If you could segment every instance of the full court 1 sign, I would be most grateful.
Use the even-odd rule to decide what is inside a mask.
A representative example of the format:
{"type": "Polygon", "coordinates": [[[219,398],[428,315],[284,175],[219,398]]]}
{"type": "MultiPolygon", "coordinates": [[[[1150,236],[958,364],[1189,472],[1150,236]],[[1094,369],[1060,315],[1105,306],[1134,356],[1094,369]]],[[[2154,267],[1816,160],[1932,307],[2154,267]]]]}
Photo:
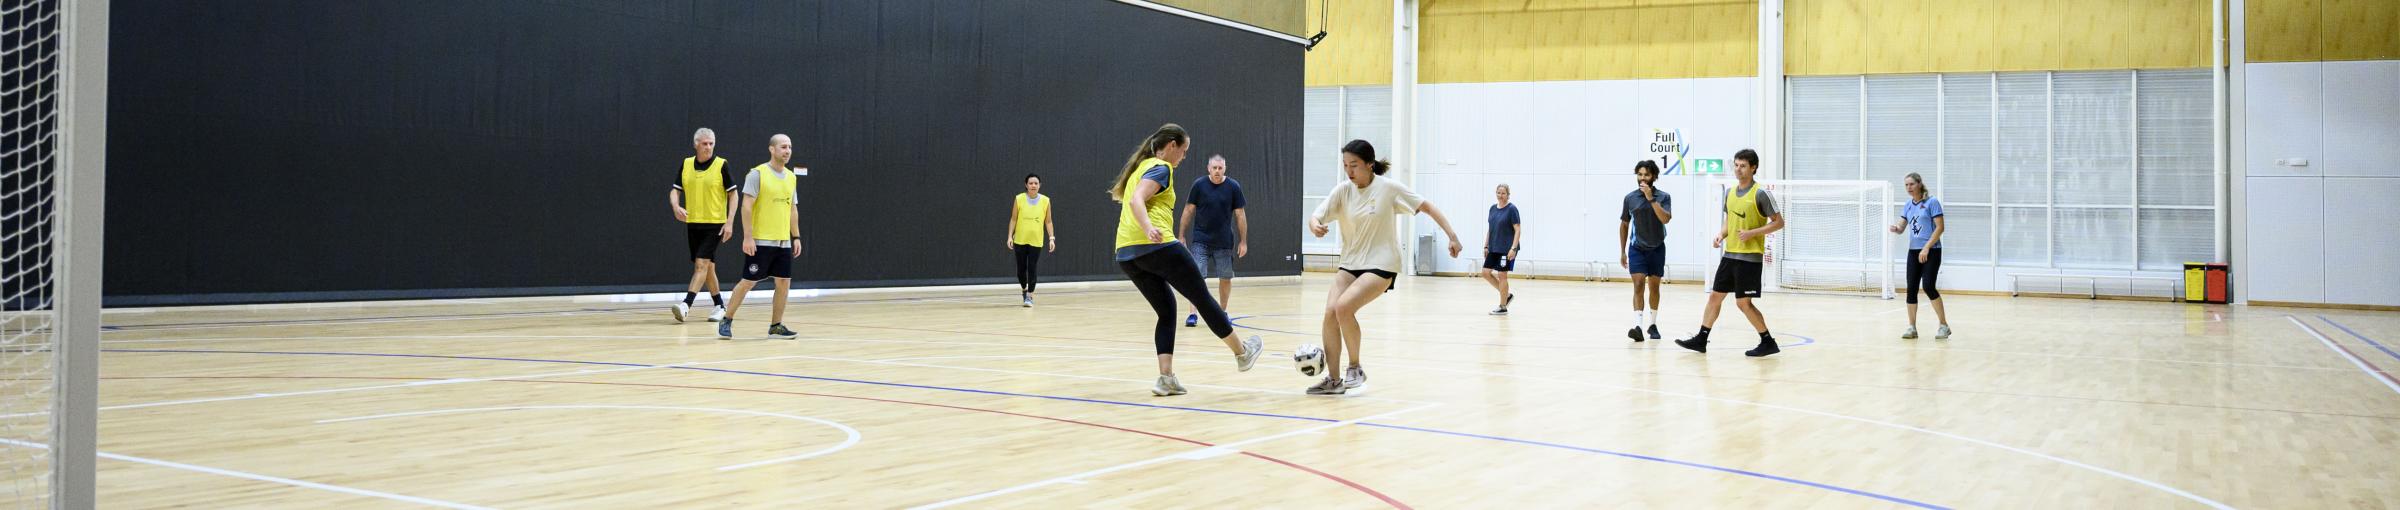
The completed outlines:
{"type": "Polygon", "coordinates": [[[1693,148],[1679,128],[1653,128],[1643,141],[1644,149],[1648,159],[1656,161],[1663,175],[1707,175],[1724,173],[1724,161],[1720,159],[1692,159],[1686,158],[1693,148]]]}

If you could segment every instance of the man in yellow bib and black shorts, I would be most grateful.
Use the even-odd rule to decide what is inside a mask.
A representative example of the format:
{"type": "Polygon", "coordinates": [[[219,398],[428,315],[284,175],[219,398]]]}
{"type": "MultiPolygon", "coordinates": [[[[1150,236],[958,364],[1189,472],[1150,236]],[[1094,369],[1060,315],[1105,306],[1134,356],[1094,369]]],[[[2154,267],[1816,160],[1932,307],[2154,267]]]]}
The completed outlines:
{"type": "Polygon", "coordinates": [[[1752,300],[1761,296],[1766,236],[1785,227],[1784,219],[1772,198],[1755,180],[1759,156],[1754,150],[1744,149],[1735,154],[1735,172],[1738,182],[1734,189],[1728,190],[1724,210],[1724,227],[1715,238],[1715,245],[1724,249],[1724,254],[1714,278],[1708,304],[1704,311],[1703,324],[1692,338],[1675,341],[1678,345],[1705,354],[1710,333],[1726,294],[1734,294],[1737,306],[1759,333],[1760,345],[1744,354],[1751,357],[1761,357],[1778,353],[1779,349],[1769,330],[1762,313],[1752,304],[1752,300]]]}
{"type": "Polygon", "coordinates": [[[797,237],[796,174],[788,165],[793,146],[788,136],[777,134],[770,139],[771,160],[750,170],[742,185],[743,205],[741,212],[744,226],[741,246],[746,256],[742,280],[736,287],[725,315],[719,322],[718,333],[721,337],[732,338],[732,322],[746,295],[760,281],[771,278],[776,281],[769,337],[794,338],[796,334],[781,324],[791,286],[792,260],[801,253],[802,247],[797,237]]]}
{"type": "Polygon", "coordinates": [[[732,214],[739,182],[733,179],[731,167],[724,159],[715,157],[713,150],[716,140],[713,130],[703,127],[696,131],[693,139],[696,156],[683,160],[679,177],[671,187],[669,199],[675,217],[687,225],[687,253],[693,264],[693,272],[684,299],[670,308],[678,322],[684,321],[699,290],[705,285],[716,308],[707,320],[718,321],[725,315],[725,309],[713,260],[722,242],[730,238],[731,227],[728,221],[732,214]]]}

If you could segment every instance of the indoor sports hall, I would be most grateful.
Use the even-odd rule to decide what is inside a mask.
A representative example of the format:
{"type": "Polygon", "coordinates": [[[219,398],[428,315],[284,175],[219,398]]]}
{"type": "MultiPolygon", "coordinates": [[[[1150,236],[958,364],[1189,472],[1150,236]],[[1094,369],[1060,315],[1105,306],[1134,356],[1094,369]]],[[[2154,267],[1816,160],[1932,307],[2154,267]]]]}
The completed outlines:
{"type": "Polygon", "coordinates": [[[13,0],[0,12],[0,505],[31,508],[2387,508],[2400,505],[2400,212],[2400,56],[2400,4],[2387,1],[1581,0],[1172,0],[350,1],[13,0]]]}

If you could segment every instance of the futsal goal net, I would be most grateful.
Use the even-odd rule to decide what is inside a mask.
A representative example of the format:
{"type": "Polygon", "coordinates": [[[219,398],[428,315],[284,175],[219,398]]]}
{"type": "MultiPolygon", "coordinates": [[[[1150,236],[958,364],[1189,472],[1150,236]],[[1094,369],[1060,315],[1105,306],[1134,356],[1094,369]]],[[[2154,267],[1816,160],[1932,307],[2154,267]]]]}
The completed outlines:
{"type": "MultiPolygon", "coordinates": [[[[1761,180],[1756,182],[1768,192],[1777,211],[1783,215],[1788,226],[1767,237],[1763,283],[1766,291],[1847,294],[1891,299],[1894,295],[1897,237],[1884,229],[1897,220],[1897,204],[1891,182],[1840,180],[1761,180]]],[[[1726,194],[1739,184],[1733,179],[1712,179],[1706,210],[1713,217],[1705,221],[1720,221],[1726,194]]],[[[1713,279],[1715,257],[1707,274],[1713,279]]]]}

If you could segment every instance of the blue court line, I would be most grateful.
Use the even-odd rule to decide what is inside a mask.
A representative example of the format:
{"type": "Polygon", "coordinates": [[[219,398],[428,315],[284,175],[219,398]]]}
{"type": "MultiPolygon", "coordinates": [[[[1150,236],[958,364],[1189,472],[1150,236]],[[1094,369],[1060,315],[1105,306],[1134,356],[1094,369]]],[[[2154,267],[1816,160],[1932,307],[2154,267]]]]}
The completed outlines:
{"type": "Polygon", "coordinates": [[[1569,450],[1684,466],[1782,482],[1828,490],[1877,499],[1918,508],[1941,509],[1945,507],[1902,498],[1776,475],[1652,456],[1612,451],[1522,439],[1376,423],[1359,423],[1363,426],[1385,428],[1498,441],[1569,450]]]}
{"type": "MultiPolygon", "coordinates": [[[[523,362],[659,368],[760,376],[989,395],[1033,398],[1073,402],[1283,419],[1325,423],[1339,423],[1335,419],[1174,406],[1168,406],[1119,401],[938,386],[695,367],[682,367],[635,363],[519,358],[377,353],[137,349],[105,349],[101,352],[149,353],[350,356],[523,362]]],[[[1738,469],[1644,455],[1530,440],[1369,422],[1359,422],[1364,426],[1489,440],[1665,463],[1798,485],[1872,498],[1919,508],[1948,510],[1944,506],[1833,485],[1738,469]]]]}
{"type": "Polygon", "coordinates": [[[2400,354],[2382,344],[2347,327],[2323,315],[2317,315],[2316,317],[2325,322],[2355,337],[2365,341],[2373,346],[2377,349],[2400,361],[2400,354]]]}

